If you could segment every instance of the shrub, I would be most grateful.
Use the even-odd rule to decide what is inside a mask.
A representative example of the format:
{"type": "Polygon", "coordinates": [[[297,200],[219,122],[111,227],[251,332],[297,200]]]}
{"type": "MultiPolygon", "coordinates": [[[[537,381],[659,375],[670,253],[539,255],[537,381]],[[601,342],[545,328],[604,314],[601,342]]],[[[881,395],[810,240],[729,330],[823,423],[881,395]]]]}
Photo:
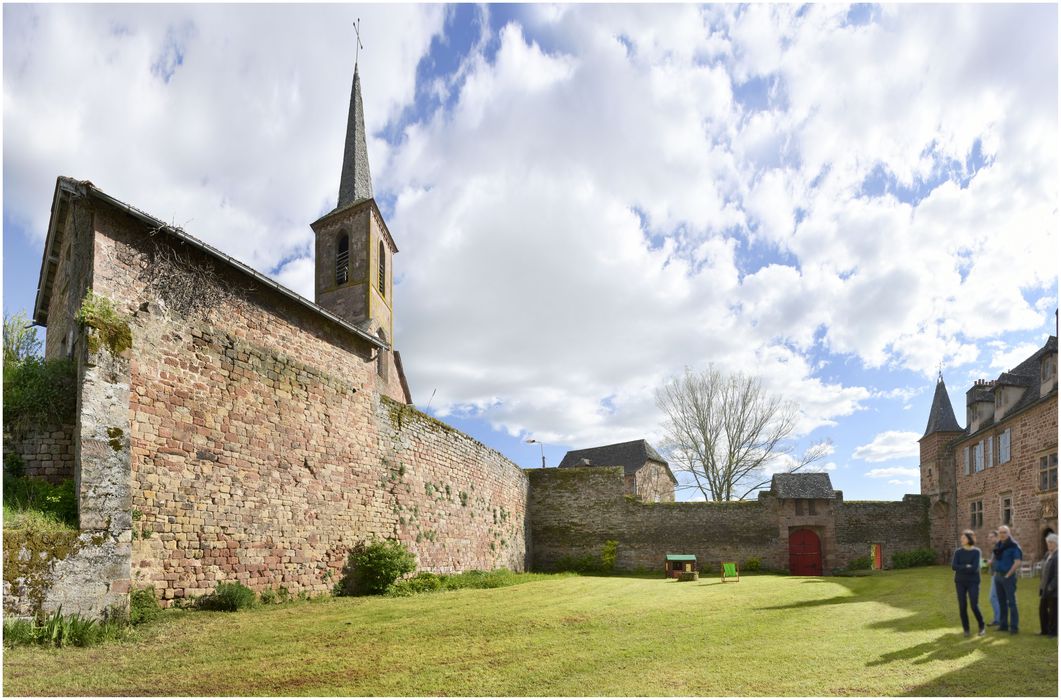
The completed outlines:
{"type": "Polygon", "coordinates": [[[401,597],[422,593],[466,589],[487,589],[504,587],[555,576],[550,574],[516,573],[506,569],[497,569],[489,572],[473,570],[458,574],[446,574],[438,575],[424,571],[412,578],[396,582],[387,590],[387,595],[401,597]]]}
{"type": "Polygon", "coordinates": [[[134,625],[146,623],[158,618],[163,613],[157,599],[155,588],[152,586],[132,591],[130,598],[129,621],[134,625]]]}
{"type": "Polygon", "coordinates": [[[847,565],[847,569],[851,571],[866,570],[871,568],[871,560],[869,556],[862,556],[864,557],[859,557],[853,560],[847,565]]]}
{"type": "Polygon", "coordinates": [[[261,591],[259,594],[259,602],[266,605],[270,605],[279,602],[277,594],[273,589],[269,588],[261,591]]]}
{"type": "Polygon", "coordinates": [[[336,585],[336,590],[339,595],[373,595],[383,594],[398,579],[415,570],[415,557],[399,542],[391,540],[360,543],[351,549],[342,577],[336,585]]]}
{"type": "Polygon", "coordinates": [[[601,571],[609,573],[614,570],[617,557],[618,541],[612,540],[608,540],[603,545],[600,557],[601,559],[601,571]]]}
{"type": "Polygon", "coordinates": [[[892,555],[892,567],[895,569],[902,569],[923,566],[927,566],[934,565],[936,561],[934,550],[922,548],[905,552],[897,552],[892,555]]]}
{"type": "Polygon", "coordinates": [[[758,572],[762,570],[761,561],[757,558],[748,558],[744,563],[743,568],[743,572],[758,572]]]}
{"type": "Polygon", "coordinates": [[[430,572],[421,572],[409,579],[401,580],[397,581],[390,586],[387,591],[388,595],[392,595],[401,597],[421,593],[438,591],[443,588],[443,577],[430,572]]]}
{"type": "Polygon", "coordinates": [[[204,596],[198,600],[198,608],[208,610],[232,612],[252,607],[255,603],[255,593],[250,589],[239,582],[223,582],[217,584],[214,593],[204,596]]]}
{"type": "Polygon", "coordinates": [[[78,512],[77,499],[73,480],[67,480],[57,485],[38,479],[27,477],[18,477],[7,475],[3,482],[4,528],[37,529],[46,525],[48,521],[73,529],[78,529],[78,512]]]}
{"type": "Polygon", "coordinates": [[[28,357],[20,361],[3,364],[3,425],[5,432],[17,433],[34,425],[72,423],[76,409],[76,367],[71,359],[44,360],[37,357],[28,357]]]}

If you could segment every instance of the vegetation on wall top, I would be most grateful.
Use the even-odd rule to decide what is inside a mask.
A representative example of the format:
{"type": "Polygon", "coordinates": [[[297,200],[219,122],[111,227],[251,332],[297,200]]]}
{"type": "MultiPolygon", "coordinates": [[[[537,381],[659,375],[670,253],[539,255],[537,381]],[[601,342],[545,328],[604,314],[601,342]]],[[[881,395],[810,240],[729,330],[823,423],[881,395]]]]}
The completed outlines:
{"type": "Polygon", "coordinates": [[[82,325],[95,329],[97,333],[96,337],[89,336],[89,350],[94,353],[100,349],[100,343],[114,355],[119,355],[132,346],[131,330],[125,318],[116,310],[112,301],[106,297],[96,294],[89,288],[77,315],[77,319],[82,325]]]}

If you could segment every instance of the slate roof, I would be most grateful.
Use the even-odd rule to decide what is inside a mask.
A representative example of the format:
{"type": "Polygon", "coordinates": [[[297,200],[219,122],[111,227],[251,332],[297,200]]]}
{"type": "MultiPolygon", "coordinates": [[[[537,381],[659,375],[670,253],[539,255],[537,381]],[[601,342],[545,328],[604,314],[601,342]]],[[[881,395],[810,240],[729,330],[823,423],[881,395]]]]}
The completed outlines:
{"type": "MultiPolygon", "coordinates": [[[[986,385],[986,393],[982,395],[982,400],[993,400],[993,387],[999,384],[1010,386],[1026,387],[1020,398],[1007,409],[1001,420],[1005,421],[1018,412],[1052,395],[1057,391],[1056,386],[1054,390],[1044,396],[1040,396],[1040,364],[1044,355],[1057,353],[1057,336],[1050,336],[1041,348],[1008,372],[1003,372],[992,385],[986,385]]],[[[993,416],[981,422],[976,432],[980,432],[996,424],[993,416]]],[[[972,434],[966,426],[966,437],[972,434]]],[[[979,387],[974,386],[970,393],[979,387]]]]}
{"type": "Polygon", "coordinates": [[[942,376],[940,376],[937,383],[928,421],[924,437],[936,432],[961,432],[962,428],[957,421],[942,376]]]}
{"type": "Polygon", "coordinates": [[[653,461],[662,464],[666,469],[673,482],[678,483],[670,470],[668,464],[648,442],[643,439],[597,447],[568,451],[560,463],[559,468],[585,466],[581,460],[588,459],[593,466],[623,466],[625,475],[632,475],[644,465],[646,461],[653,461]]]}
{"type": "Polygon", "coordinates": [[[349,108],[347,130],[337,207],[338,210],[348,204],[374,197],[368,159],[364,117],[358,68],[355,62],[353,81],[349,108]]]}
{"type": "Polygon", "coordinates": [[[836,496],[828,474],[822,473],[781,473],[772,476],[770,493],[778,498],[825,499],[831,499],[836,496]]]}

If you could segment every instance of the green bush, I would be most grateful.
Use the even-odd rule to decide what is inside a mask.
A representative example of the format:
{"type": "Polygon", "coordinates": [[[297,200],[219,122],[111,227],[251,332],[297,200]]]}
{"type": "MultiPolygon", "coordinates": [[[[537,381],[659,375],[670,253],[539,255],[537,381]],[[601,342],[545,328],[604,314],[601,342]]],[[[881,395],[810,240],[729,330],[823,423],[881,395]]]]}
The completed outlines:
{"type": "Polygon", "coordinates": [[[897,552],[892,555],[892,568],[899,569],[911,568],[921,566],[930,566],[936,564],[936,557],[933,550],[924,548],[903,552],[897,552]]]}
{"type": "Polygon", "coordinates": [[[401,577],[415,570],[416,563],[414,555],[399,542],[392,540],[362,542],[351,549],[342,577],[336,584],[335,591],[340,595],[376,595],[385,593],[390,586],[401,577]]]}
{"type": "Polygon", "coordinates": [[[71,359],[58,359],[46,360],[36,357],[28,357],[17,362],[5,363],[3,369],[3,427],[5,432],[16,434],[34,425],[58,425],[72,422],[76,409],[76,367],[71,359]]]}
{"type": "Polygon", "coordinates": [[[400,597],[421,593],[438,591],[443,588],[443,577],[430,572],[421,572],[412,578],[397,581],[390,586],[387,590],[387,594],[400,597]]]}
{"type": "Polygon", "coordinates": [[[236,582],[223,582],[218,583],[213,593],[203,596],[197,601],[197,605],[200,609],[207,610],[232,612],[253,607],[256,601],[254,592],[243,584],[236,582]]]}
{"type": "Polygon", "coordinates": [[[458,574],[435,574],[423,571],[412,578],[395,582],[387,591],[387,595],[401,597],[422,593],[468,589],[482,589],[499,588],[537,580],[553,578],[556,574],[524,573],[516,573],[506,569],[497,569],[489,572],[473,570],[458,574]]]}
{"type": "Polygon", "coordinates": [[[3,485],[4,528],[26,529],[35,521],[33,517],[17,517],[21,514],[28,516],[37,516],[37,519],[50,520],[74,529],[78,529],[78,511],[77,498],[73,480],[67,480],[57,485],[35,478],[5,475],[3,485]]]}
{"type": "Polygon", "coordinates": [[[847,569],[851,571],[866,570],[871,568],[871,560],[869,556],[862,556],[864,557],[859,557],[853,560],[847,565],[847,569]]]}
{"type": "Polygon", "coordinates": [[[600,557],[601,559],[601,571],[607,573],[614,571],[615,565],[617,559],[618,541],[612,540],[608,540],[603,545],[600,557]]]}
{"type": "Polygon", "coordinates": [[[761,561],[757,558],[748,558],[744,563],[743,568],[744,572],[752,573],[753,572],[758,572],[762,570],[761,561]]]}
{"type": "Polygon", "coordinates": [[[129,617],[131,624],[136,625],[146,623],[158,618],[163,613],[157,599],[155,588],[152,586],[132,591],[130,598],[130,606],[129,617]]]}

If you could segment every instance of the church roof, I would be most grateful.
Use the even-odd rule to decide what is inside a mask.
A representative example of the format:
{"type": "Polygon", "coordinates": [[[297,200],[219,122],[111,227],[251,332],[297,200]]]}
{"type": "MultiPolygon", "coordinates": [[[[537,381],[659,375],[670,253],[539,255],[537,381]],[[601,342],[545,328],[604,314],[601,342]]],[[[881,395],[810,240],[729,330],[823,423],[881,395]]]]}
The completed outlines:
{"type": "Polygon", "coordinates": [[[923,438],[935,432],[961,432],[962,428],[957,421],[941,374],[937,383],[928,421],[923,438]]]}
{"type": "Polygon", "coordinates": [[[41,325],[47,326],[47,309],[58,266],[58,252],[61,248],[65,215],[71,199],[91,196],[140,220],[153,229],[166,233],[251,277],[257,282],[283,295],[377,347],[390,349],[389,344],[360,328],[344,320],[250,267],[189,234],[107,194],[88,181],[79,181],[72,178],[60,176],[57,180],[51,215],[34,309],[34,321],[41,325]]]}
{"type": "Polygon", "coordinates": [[[828,474],[822,473],[779,473],[772,476],[770,493],[778,498],[825,499],[831,499],[836,496],[828,474]]]}
{"type": "Polygon", "coordinates": [[[359,200],[374,198],[368,158],[364,117],[358,68],[355,63],[349,110],[344,154],[338,199],[336,209],[340,209],[359,200]]]}
{"type": "Polygon", "coordinates": [[[642,439],[627,442],[577,450],[568,451],[560,463],[559,467],[598,466],[623,466],[625,475],[631,475],[644,466],[647,461],[653,461],[661,464],[665,467],[672,481],[678,482],[670,471],[668,464],[648,442],[642,439]],[[589,460],[589,465],[585,464],[582,460],[589,460]]]}

